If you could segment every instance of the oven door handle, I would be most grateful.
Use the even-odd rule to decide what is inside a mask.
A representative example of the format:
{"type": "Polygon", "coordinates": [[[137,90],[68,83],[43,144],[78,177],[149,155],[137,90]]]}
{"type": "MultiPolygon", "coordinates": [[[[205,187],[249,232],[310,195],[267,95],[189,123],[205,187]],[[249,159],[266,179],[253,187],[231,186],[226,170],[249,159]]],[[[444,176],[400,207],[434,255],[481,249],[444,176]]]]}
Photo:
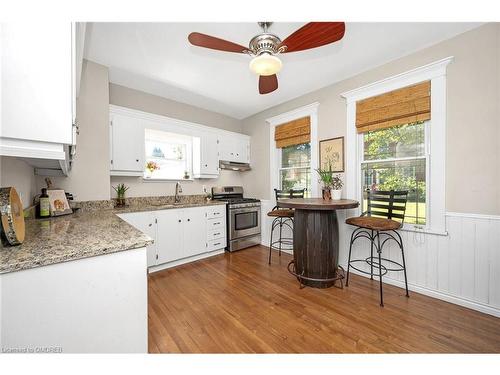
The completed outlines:
{"type": "Polygon", "coordinates": [[[230,213],[235,214],[245,213],[260,212],[260,207],[250,207],[246,208],[242,208],[230,209],[230,213]]]}

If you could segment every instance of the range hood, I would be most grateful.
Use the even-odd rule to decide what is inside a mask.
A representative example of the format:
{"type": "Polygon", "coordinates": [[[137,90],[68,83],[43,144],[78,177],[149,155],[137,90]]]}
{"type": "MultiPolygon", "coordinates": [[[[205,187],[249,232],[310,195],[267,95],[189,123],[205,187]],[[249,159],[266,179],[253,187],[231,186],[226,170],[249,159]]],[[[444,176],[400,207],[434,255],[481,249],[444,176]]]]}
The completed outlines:
{"type": "Polygon", "coordinates": [[[219,165],[220,169],[230,170],[237,171],[247,171],[251,170],[249,163],[243,163],[239,162],[229,161],[219,160],[219,165]]]}

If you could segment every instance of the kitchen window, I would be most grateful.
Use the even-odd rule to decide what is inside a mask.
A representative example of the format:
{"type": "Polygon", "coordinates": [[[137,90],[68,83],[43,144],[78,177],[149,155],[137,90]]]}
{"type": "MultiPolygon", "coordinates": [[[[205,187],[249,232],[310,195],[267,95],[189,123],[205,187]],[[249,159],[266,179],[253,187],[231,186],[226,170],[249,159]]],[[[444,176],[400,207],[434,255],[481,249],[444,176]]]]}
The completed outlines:
{"type": "MultiPolygon", "coordinates": [[[[453,60],[452,56],[428,64],[340,94],[347,101],[346,168],[346,194],[363,202],[363,189],[374,184],[389,186],[390,180],[410,190],[409,203],[404,229],[412,231],[441,235],[446,235],[446,193],[445,180],[446,146],[446,75],[447,67],[453,60]],[[392,133],[400,134],[400,138],[392,138],[388,135],[392,133]],[[375,137],[386,138],[381,140],[376,141],[375,137]]],[[[361,204],[359,211],[363,209],[361,204]]]]}
{"type": "Polygon", "coordinates": [[[310,143],[304,143],[281,148],[278,154],[280,158],[279,165],[279,185],[281,190],[300,189],[306,189],[305,196],[308,197],[311,191],[311,147],[310,143]]]}
{"type": "Polygon", "coordinates": [[[144,172],[144,178],[154,180],[178,180],[191,178],[192,174],[192,147],[193,141],[191,136],[150,129],[145,129],[145,144],[146,162],[144,172]]]}
{"type": "MultiPolygon", "coordinates": [[[[360,163],[362,197],[365,190],[408,190],[408,196],[405,217],[405,223],[425,226],[427,221],[427,192],[426,183],[428,179],[428,156],[426,152],[426,137],[429,121],[422,121],[373,131],[369,131],[361,134],[362,140],[360,163]]],[[[367,201],[363,198],[363,211],[367,210],[367,201]]]]}

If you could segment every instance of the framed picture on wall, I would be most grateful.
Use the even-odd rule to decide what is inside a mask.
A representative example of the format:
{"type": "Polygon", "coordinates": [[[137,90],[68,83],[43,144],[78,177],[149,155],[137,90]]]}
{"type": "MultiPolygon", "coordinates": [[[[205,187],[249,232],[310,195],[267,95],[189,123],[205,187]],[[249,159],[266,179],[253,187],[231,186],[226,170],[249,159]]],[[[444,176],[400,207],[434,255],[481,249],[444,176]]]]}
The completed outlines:
{"type": "Polygon", "coordinates": [[[332,139],[321,140],[319,143],[319,154],[320,168],[328,170],[331,166],[332,171],[337,173],[344,172],[344,137],[330,138],[332,139]]]}

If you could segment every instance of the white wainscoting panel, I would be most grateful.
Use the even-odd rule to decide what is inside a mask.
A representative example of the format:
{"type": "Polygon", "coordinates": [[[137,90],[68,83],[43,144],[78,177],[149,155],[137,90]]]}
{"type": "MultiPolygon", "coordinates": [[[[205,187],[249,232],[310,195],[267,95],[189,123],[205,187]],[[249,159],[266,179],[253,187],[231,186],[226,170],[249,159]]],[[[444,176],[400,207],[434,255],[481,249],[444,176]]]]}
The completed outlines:
{"type": "MultiPolygon", "coordinates": [[[[500,317],[500,217],[495,216],[446,213],[447,236],[404,231],[399,232],[403,239],[409,287],[412,290],[500,317]]],[[[364,259],[369,255],[370,249],[368,240],[360,239],[353,245],[352,259],[364,259]]],[[[384,246],[383,257],[402,263],[401,253],[395,242],[391,241],[384,246]]],[[[353,229],[342,223],[343,231],[347,235],[341,247],[340,261],[343,266],[347,264],[349,237],[353,229]]],[[[389,272],[384,278],[385,282],[404,288],[403,272],[389,272]]]]}
{"type": "MultiPolygon", "coordinates": [[[[447,236],[416,232],[400,231],[404,243],[408,280],[410,290],[500,317],[500,216],[453,213],[446,213],[446,222],[447,236]]],[[[347,269],[347,262],[350,236],[353,228],[345,224],[345,217],[356,214],[348,211],[338,211],[340,246],[339,262],[347,269]]],[[[262,244],[268,247],[272,218],[267,217],[267,213],[274,205],[274,201],[262,200],[262,244]]],[[[370,248],[368,240],[358,239],[353,248],[352,259],[363,259],[369,256],[370,248]]],[[[388,241],[383,250],[383,257],[401,262],[401,253],[394,241],[388,241]]],[[[389,272],[384,278],[384,282],[404,288],[403,272],[389,272]]]]}

